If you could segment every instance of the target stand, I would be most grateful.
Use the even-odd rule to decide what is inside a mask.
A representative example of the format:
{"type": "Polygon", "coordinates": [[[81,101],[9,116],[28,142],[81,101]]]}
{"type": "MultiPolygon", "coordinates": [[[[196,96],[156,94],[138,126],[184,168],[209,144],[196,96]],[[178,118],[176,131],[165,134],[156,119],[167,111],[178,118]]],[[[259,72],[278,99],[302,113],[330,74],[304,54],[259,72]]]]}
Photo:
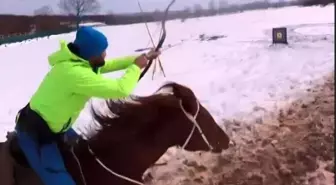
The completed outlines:
{"type": "Polygon", "coordinates": [[[287,37],[287,28],[285,27],[280,27],[276,28],[273,28],[272,30],[272,34],[273,40],[272,38],[273,44],[288,44],[287,37]]]}

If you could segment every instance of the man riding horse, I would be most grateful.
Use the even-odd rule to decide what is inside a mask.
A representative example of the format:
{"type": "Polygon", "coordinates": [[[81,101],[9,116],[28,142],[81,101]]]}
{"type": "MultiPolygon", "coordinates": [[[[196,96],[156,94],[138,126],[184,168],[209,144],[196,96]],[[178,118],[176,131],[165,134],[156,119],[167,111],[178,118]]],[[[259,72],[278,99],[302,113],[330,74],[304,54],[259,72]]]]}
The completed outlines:
{"type": "Polygon", "coordinates": [[[81,27],[77,30],[75,41],[72,43],[60,42],[60,49],[48,57],[49,63],[52,67],[27,105],[17,113],[15,132],[16,130],[19,145],[28,161],[29,164],[39,176],[44,184],[49,185],[74,185],[75,183],[71,176],[66,169],[61,155],[57,145],[57,140],[67,141],[69,137],[77,136],[75,132],[71,127],[90,98],[95,97],[107,99],[114,99],[128,97],[136,87],[140,74],[142,68],[146,66],[148,61],[157,58],[161,52],[150,51],[149,53],[138,56],[128,56],[111,60],[105,60],[106,52],[108,45],[108,39],[100,32],[91,27],[81,27]],[[125,74],[118,79],[107,79],[100,74],[125,69],[125,74]]]}

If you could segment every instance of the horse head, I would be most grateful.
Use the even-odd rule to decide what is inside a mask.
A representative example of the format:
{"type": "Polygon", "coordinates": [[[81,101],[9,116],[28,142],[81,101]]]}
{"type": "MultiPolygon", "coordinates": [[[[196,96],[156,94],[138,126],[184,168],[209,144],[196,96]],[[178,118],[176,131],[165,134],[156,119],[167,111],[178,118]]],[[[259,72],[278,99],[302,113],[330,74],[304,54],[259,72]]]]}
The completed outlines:
{"type": "Polygon", "coordinates": [[[191,89],[176,83],[169,83],[161,87],[158,91],[166,89],[165,92],[172,92],[173,95],[178,101],[180,115],[176,121],[174,126],[170,125],[173,130],[172,132],[178,139],[177,145],[180,146],[189,151],[205,151],[210,150],[217,153],[229,147],[229,137],[221,128],[216,122],[207,109],[203,106],[201,104],[191,89]]]}

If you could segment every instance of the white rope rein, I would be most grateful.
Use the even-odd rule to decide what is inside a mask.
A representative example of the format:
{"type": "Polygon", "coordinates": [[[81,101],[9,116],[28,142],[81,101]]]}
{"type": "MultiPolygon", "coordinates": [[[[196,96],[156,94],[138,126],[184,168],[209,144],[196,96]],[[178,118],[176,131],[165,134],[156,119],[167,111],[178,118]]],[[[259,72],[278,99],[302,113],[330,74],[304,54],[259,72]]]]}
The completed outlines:
{"type": "Polygon", "coordinates": [[[83,184],[86,185],[87,185],[84,174],[82,168],[81,163],[80,165],[80,161],[74,151],[73,147],[71,147],[71,152],[74,157],[79,168],[83,184]]]}
{"type": "Polygon", "coordinates": [[[182,100],[180,100],[180,106],[183,112],[186,116],[193,124],[194,125],[191,132],[188,137],[186,141],[182,147],[183,150],[186,147],[190,140],[196,127],[201,135],[204,141],[208,146],[210,150],[213,150],[213,148],[207,139],[197,121],[198,120],[196,120],[200,110],[200,104],[197,100],[197,108],[196,112],[194,116],[187,112],[184,108],[182,104],[182,100]]]}
{"type": "Polygon", "coordinates": [[[135,184],[141,185],[145,185],[144,184],[136,180],[134,180],[132,179],[117,173],[113,171],[105,165],[104,164],[101,160],[100,162],[100,159],[97,157],[96,156],[90,147],[88,145],[88,148],[89,152],[93,155],[96,161],[107,171],[113,175],[114,175],[124,180],[131,182],[135,184]]]}
{"type": "MultiPolygon", "coordinates": [[[[187,145],[192,137],[193,134],[195,130],[195,128],[197,128],[202,137],[204,141],[208,146],[211,151],[213,148],[207,139],[198,123],[196,119],[197,119],[200,109],[200,104],[197,100],[197,109],[195,115],[193,115],[187,112],[183,106],[182,101],[181,99],[179,102],[179,104],[181,109],[188,119],[193,123],[193,127],[190,133],[182,147],[183,150],[187,145]]],[[[94,158],[101,167],[102,167],[108,172],[113,175],[122,179],[138,185],[144,185],[144,183],[138,181],[122,175],[118,173],[115,172],[106,166],[95,154],[90,147],[91,146],[88,146],[88,150],[94,157],[94,158]]],[[[80,170],[82,177],[84,185],[86,185],[86,182],[82,170],[80,162],[77,157],[74,151],[72,151],[73,154],[80,168],[80,170]]]]}

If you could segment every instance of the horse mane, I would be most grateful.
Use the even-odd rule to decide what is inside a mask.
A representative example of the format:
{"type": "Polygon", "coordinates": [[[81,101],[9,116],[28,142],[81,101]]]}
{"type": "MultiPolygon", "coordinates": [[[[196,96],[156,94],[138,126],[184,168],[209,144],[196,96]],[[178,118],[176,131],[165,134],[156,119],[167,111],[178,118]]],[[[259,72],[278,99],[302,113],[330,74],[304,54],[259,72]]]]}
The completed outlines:
{"type": "Polygon", "coordinates": [[[174,82],[170,82],[160,87],[154,94],[147,96],[136,96],[132,95],[127,98],[114,100],[110,99],[105,101],[106,106],[103,111],[99,111],[98,108],[91,107],[91,111],[94,121],[100,128],[92,138],[102,138],[103,142],[109,140],[112,138],[116,141],[116,137],[120,141],[127,139],[132,139],[132,136],[135,136],[140,133],[147,137],[153,132],[161,126],[158,122],[163,119],[162,116],[170,116],[173,114],[173,110],[178,110],[179,105],[178,102],[178,98],[176,95],[177,89],[186,88],[174,82]],[[114,137],[110,136],[114,134],[114,137]]]}

